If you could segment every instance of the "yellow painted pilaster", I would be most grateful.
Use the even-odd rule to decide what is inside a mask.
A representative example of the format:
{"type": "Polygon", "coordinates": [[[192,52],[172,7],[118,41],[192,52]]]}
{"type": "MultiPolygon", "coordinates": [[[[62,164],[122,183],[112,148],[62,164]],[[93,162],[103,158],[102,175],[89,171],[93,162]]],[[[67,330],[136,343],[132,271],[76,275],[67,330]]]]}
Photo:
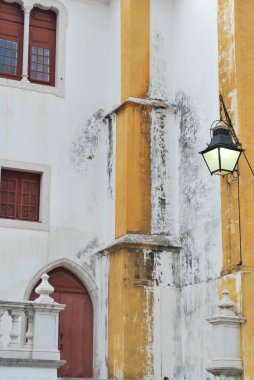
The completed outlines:
{"type": "Polygon", "coordinates": [[[121,0],[121,87],[121,94],[123,103],[128,97],[146,98],[147,96],[149,86],[150,58],[150,0],[121,0]]]}
{"type": "MultiPolygon", "coordinates": [[[[116,238],[137,234],[151,234],[151,173],[150,150],[150,108],[127,98],[146,98],[149,86],[150,6],[150,0],[121,0],[121,86],[122,105],[116,110],[116,177],[115,234],[116,238]]],[[[153,253],[136,243],[134,238],[131,244],[117,244],[109,248],[109,293],[108,356],[109,378],[140,379],[148,379],[153,377],[153,306],[154,302],[153,283],[153,253]]]]}
{"type": "Polygon", "coordinates": [[[145,253],[143,249],[126,248],[122,248],[110,253],[110,270],[109,283],[110,293],[109,302],[110,306],[109,311],[109,378],[141,379],[153,377],[153,368],[151,364],[153,360],[152,354],[153,332],[153,319],[150,318],[153,312],[153,290],[152,265],[153,261],[152,257],[145,253]]]}
{"type": "MultiPolygon", "coordinates": [[[[254,135],[253,131],[254,119],[253,105],[254,101],[254,6],[253,0],[219,0],[218,15],[219,49],[219,74],[220,91],[223,95],[237,132],[239,139],[243,145],[250,163],[254,168],[254,135]]],[[[240,271],[241,277],[241,311],[247,322],[241,327],[241,347],[244,366],[244,373],[241,379],[248,380],[254,379],[254,366],[253,362],[254,352],[254,299],[253,295],[254,283],[254,236],[253,232],[254,212],[254,178],[243,156],[239,165],[240,180],[228,184],[226,179],[222,179],[221,189],[222,193],[222,220],[223,242],[223,263],[222,274],[240,271]]],[[[233,287],[233,279],[230,286],[233,287]]]]}
{"type": "MultiPolygon", "coordinates": [[[[219,56],[219,88],[220,92],[223,96],[234,125],[238,125],[237,110],[237,88],[236,73],[235,50],[235,19],[234,1],[230,0],[218,0],[218,34],[219,56]]],[[[238,184],[236,180],[228,183],[227,176],[221,180],[222,223],[223,262],[222,272],[226,273],[230,273],[232,269],[237,267],[241,260],[240,255],[239,217],[238,206],[238,184]]]]}
{"type": "MultiPolygon", "coordinates": [[[[254,65],[254,2],[251,0],[237,0],[235,3],[235,17],[236,39],[236,54],[237,76],[237,96],[239,120],[239,138],[246,152],[248,159],[254,168],[254,134],[253,132],[254,118],[253,106],[254,102],[254,73],[253,69],[254,65]]],[[[241,209],[242,252],[243,260],[244,265],[254,266],[254,236],[253,232],[254,208],[252,207],[254,200],[254,179],[245,160],[241,158],[240,171],[240,187],[241,209]]]]}
{"type": "Polygon", "coordinates": [[[117,138],[116,157],[116,221],[115,227],[116,237],[129,233],[150,233],[151,217],[151,174],[150,151],[150,126],[149,107],[144,106],[131,103],[127,103],[118,111],[117,115],[116,140],[117,138]]]}

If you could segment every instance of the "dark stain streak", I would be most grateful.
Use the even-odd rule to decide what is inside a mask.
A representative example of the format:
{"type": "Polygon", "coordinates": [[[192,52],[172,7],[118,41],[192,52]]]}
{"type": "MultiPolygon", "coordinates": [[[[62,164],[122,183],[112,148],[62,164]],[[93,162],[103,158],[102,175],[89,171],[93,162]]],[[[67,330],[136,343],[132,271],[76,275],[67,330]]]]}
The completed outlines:
{"type": "Polygon", "coordinates": [[[198,117],[189,98],[182,92],[176,95],[175,108],[176,116],[179,121],[180,132],[179,143],[180,156],[179,169],[179,189],[180,187],[179,202],[184,206],[180,208],[180,238],[182,246],[181,261],[181,271],[182,275],[181,286],[185,286],[189,284],[201,282],[201,274],[198,244],[194,235],[197,224],[201,217],[204,202],[207,202],[208,190],[201,174],[203,161],[202,163],[198,154],[198,131],[200,128],[198,117]]]}
{"type": "Polygon", "coordinates": [[[167,183],[166,160],[168,152],[166,142],[165,132],[166,124],[166,116],[165,111],[159,109],[154,112],[151,134],[152,144],[152,192],[153,214],[153,232],[159,234],[169,234],[168,210],[168,201],[167,197],[168,193],[167,187],[167,183]]]}
{"type": "Polygon", "coordinates": [[[108,131],[108,135],[107,154],[107,168],[108,186],[108,190],[112,200],[113,196],[113,165],[114,161],[113,158],[114,154],[113,127],[113,123],[115,122],[114,117],[114,116],[107,118],[108,131]]]}
{"type": "Polygon", "coordinates": [[[95,259],[96,259],[94,254],[97,249],[99,245],[99,242],[97,238],[96,238],[92,240],[86,245],[86,246],[77,253],[76,257],[82,261],[83,265],[85,264],[89,266],[89,267],[94,273],[95,267],[95,259]]]}
{"type": "Polygon", "coordinates": [[[105,110],[99,109],[86,121],[84,126],[80,130],[79,134],[73,142],[72,144],[71,157],[71,161],[78,171],[83,175],[87,173],[89,162],[91,162],[97,158],[97,155],[102,129],[105,128],[105,110]]]}

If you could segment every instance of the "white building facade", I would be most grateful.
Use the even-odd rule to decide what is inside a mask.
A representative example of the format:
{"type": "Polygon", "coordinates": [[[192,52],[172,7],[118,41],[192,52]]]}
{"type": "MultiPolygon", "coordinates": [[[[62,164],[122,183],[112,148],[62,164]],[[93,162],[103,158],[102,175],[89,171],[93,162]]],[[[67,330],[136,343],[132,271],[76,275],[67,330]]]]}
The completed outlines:
{"type": "MultiPolygon", "coordinates": [[[[210,123],[219,115],[218,94],[218,59],[217,2],[212,0],[134,0],[149,10],[149,56],[144,58],[149,64],[149,81],[145,97],[131,91],[124,99],[123,90],[125,73],[122,60],[133,59],[128,55],[122,56],[126,43],[123,28],[124,13],[132,6],[133,0],[42,0],[38,2],[19,0],[24,17],[22,66],[21,78],[17,79],[0,72],[0,155],[1,177],[14,173],[31,173],[39,176],[38,220],[15,215],[3,215],[0,219],[1,282],[0,299],[4,301],[27,301],[32,298],[33,291],[44,272],[55,277],[55,301],[68,306],[71,313],[62,325],[63,331],[68,330],[83,322],[74,318],[79,312],[72,303],[72,294],[82,299],[80,308],[91,301],[90,326],[91,331],[88,359],[92,369],[89,376],[82,370],[71,369],[67,359],[66,372],[58,372],[58,378],[118,378],[180,380],[214,379],[213,374],[206,371],[212,360],[212,326],[205,320],[216,313],[218,286],[222,261],[220,207],[220,187],[217,179],[211,178],[198,152],[208,143],[210,123]],[[151,214],[149,231],[128,229],[123,233],[115,233],[119,220],[115,210],[117,194],[122,187],[118,184],[117,171],[121,142],[118,137],[118,110],[127,102],[149,107],[150,143],[150,198],[151,214]],[[139,313],[121,314],[111,301],[118,302],[118,293],[113,294],[112,278],[122,275],[111,263],[116,256],[114,244],[124,246],[130,244],[151,260],[151,281],[133,284],[144,289],[146,295],[153,293],[152,305],[144,306],[144,322],[150,328],[143,333],[146,338],[141,356],[135,356],[140,349],[130,342],[121,360],[117,353],[116,333],[113,326],[121,322],[112,319],[112,313],[119,314],[119,319],[139,320],[139,313]],[[56,13],[55,75],[53,85],[32,80],[31,57],[30,15],[33,8],[56,13]],[[133,372],[129,367],[141,366],[144,354],[145,370],[133,372]],[[65,289],[63,279],[65,275],[70,277],[65,289]],[[129,242],[116,240],[127,237],[129,242]]],[[[72,333],[65,342],[65,333],[59,330],[58,345],[62,360],[61,343],[67,351],[79,351],[79,340],[87,340],[72,333]]],[[[3,320],[3,342],[7,345],[10,322],[5,314],[3,320]]],[[[45,368],[33,375],[35,380],[46,380],[48,375],[45,368]]],[[[132,26],[130,17],[130,42],[138,38],[139,30],[132,26]]],[[[0,25],[0,41],[8,39],[0,25]]],[[[133,304],[144,301],[133,293],[133,304]]],[[[142,19],[148,16],[145,10],[137,15],[142,19]]],[[[132,332],[123,326],[125,337],[132,332]]],[[[124,344],[119,337],[119,353],[124,344]]],[[[125,300],[128,306],[131,302],[127,295],[125,300]]],[[[139,67],[138,59],[132,66],[139,67]]],[[[132,176],[131,168],[126,181],[132,176]]],[[[4,189],[2,184],[2,203],[4,189]]]]}

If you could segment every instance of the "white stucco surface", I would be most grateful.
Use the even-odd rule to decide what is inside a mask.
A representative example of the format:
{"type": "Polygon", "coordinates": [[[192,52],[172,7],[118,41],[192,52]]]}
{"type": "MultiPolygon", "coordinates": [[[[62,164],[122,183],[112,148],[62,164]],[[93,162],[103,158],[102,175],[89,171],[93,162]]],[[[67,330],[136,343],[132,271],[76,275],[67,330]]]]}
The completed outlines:
{"type": "MultiPolygon", "coordinates": [[[[106,376],[107,321],[107,259],[101,260],[101,267],[97,269],[97,256],[92,255],[100,246],[112,240],[114,235],[114,203],[113,199],[114,177],[112,170],[113,150],[113,128],[110,135],[107,124],[103,120],[104,115],[119,102],[120,92],[120,17],[118,1],[107,2],[62,0],[67,10],[68,22],[66,34],[65,81],[65,97],[60,97],[51,94],[0,86],[1,119],[0,124],[0,160],[7,160],[47,166],[50,172],[49,195],[50,196],[48,227],[44,232],[29,228],[18,228],[15,224],[0,228],[1,265],[0,272],[1,280],[0,299],[22,300],[32,279],[38,272],[38,281],[41,269],[58,260],[63,263],[66,258],[85,268],[82,280],[86,279],[86,273],[90,274],[99,290],[95,298],[102,300],[101,308],[95,307],[95,347],[94,372],[96,376],[106,376]]],[[[34,375],[27,374],[26,379],[35,379],[34,375]]],[[[51,374],[42,377],[51,380],[51,374]]],[[[87,285],[90,292],[94,291],[87,285]]]]}
{"type": "Polygon", "coordinates": [[[190,0],[151,0],[151,77],[150,96],[166,100],[173,105],[175,112],[172,117],[167,116],[163,110],[153,116],[153,124],[160,134],[159,150],[158,138],[153,140],[153,146],[156,152],[154,156],[153,197],[153,216],[160,215],[158,224],[155,219],[154,228],[163,227],[161,231],[179,238],[182,247],[179,254],[179,267],[174,269],[179,273],[179,286],[160,284],[160,313],[155,311],[156,334],[154,352],[159,362],[159,355],[162,363],[158,366],[158,378],[163,377],[180,380],[212,379],[212,375],[206,372],[212,353],[210,342],[212,337],[211,329],[206,320],[216,309],[218,279],[221,267],[220,196],[219,178],[212,178],[198,153],[209,141],[209,129],[211,124],[218,116],[218,100],[217,5],[215,1],[190,0]],[[160,167],[161,177],[155,169],[159,158],[164,169],[160,167]],[[157,334],[161,328],[161,339],[157,334]],[[162,198],[164,208],[160,207],[162,198]]]}
{"type": "Polygon", "coordinates": [[[57,371],[56,369],[48,368],[30,368],[24,367],[22,368],[18,367],[6,368],[2,367],[0,373],[0,379],[3,380],[18,380],[16,379],[23,380],[57,380],[57,371]]]}
{"type": "MultiPolygon", "coordinates": [[[[87,122],[98,109],[109,110],[118,100],[117,95],[110,87],[110,74],[111,42],[114,38],[107,27],[115,11],[114,4],[108,7],[66,0],[65,5],[68,11],[67,51],[66,60],[66,95],[64,99],[51,95],[0,86],[1,116],[0,127],[1,131],[0,158],[50,166],[51,171],[49,231],[36,231],[7,228],[0,230],[0,241],[3,259],[0,265],[4,274],[11,263],[14,271],[16,258],[19,262],[17,282],[12,279],[3,282],[2,292],[8,296],[15,292],[16,297],[20,298],[29,277],[44,264],[59,257],[75,257],[89,242],[96,240],[98,246],[113,237],[113,202],[107,189],[106,157],[107,153],[107,126],[101,122],[103,114],[95,117],[91,126],[87,122]],[[94,157],[87,157],[80,163],[77,156],[86,153],[87,146],[83,147],[84,151],[73,152],[73,145],[80,137],[86,127],[91,136],[89,143],[94,157]],[[102,169],[98,176],[98,168],[102,169]],[[104,70],[100,69],[103,62],[104,70]]],[[[112,55],[118,50],[115,45],[112,55]]]]}

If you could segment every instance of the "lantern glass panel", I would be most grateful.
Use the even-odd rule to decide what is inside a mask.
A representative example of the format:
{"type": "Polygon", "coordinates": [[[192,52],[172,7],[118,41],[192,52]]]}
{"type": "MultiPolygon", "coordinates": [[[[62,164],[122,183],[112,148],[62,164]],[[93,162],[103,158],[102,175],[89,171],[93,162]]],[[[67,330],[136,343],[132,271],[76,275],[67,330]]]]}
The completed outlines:
{"type": "Polygon", "coordinates": [[[203,156],[211,173],[212,173],[220,169],[219,162],[219,149],[217,148],[214,149],[207,152],[203,153],[203,156]]]}
{"type": "Polygon", "coordinates": [[[241,154],[241,152],[221,147],[220,149],[221,161],[221,169],[227,171],[232,172],[234,169],[240,154],[241,154]]]}

